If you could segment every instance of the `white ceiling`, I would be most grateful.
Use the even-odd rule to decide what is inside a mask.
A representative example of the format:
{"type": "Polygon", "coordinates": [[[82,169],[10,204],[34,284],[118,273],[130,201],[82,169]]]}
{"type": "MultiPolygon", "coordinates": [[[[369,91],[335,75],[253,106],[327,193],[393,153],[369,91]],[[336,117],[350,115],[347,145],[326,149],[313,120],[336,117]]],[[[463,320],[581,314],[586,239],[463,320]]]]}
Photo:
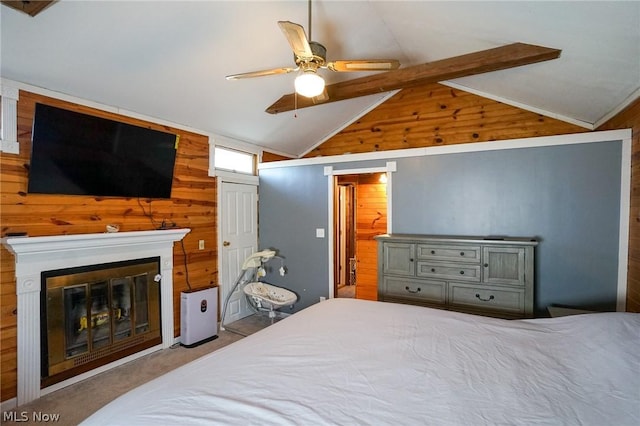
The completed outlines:
{"type": "MultiPolygon", "coordinates": [[[[1,9],[1,77],[155,118],[216,135],[229,137],[293,156],[302,155],[384,100],[390,94],[381,94],[273,115],[263,111],[283,95],[293,91],[293,73],[227,82],[225,75],[293,65],[293,55],[277,23],[278,19],[296,22],[307,28],[307,1],[60,1],[32,17],[3,5],[1,9]]],[[[640,95],[640,2],[578,2],[574,1],[532,2],[333,1],[315,0],[313,4],[312,39],[326,45],[328,59],[396,58],[408,66],[518,42],[563,49],[560,59],[452,81],[457,87],[566,120],[589,128],[640,95]]],[[[327,83],[368,75],[364,73],[326,73],[327,83]]]]}

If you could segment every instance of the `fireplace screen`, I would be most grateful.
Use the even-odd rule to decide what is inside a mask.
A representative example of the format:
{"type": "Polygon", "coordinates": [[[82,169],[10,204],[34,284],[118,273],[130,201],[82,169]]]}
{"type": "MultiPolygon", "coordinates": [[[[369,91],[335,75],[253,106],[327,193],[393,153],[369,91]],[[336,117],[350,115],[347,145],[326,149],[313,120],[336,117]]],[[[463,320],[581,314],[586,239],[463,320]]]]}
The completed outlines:
{"type": "Polygon", "coordinates": [[[157,278],[159,271],[159,258],[154,258],[54,271],[43,272],[43,293],[46,297],[42,331],[42,385],[46,386],[155,345],[161,343],[160,322],[160,286],[157,278]]]}

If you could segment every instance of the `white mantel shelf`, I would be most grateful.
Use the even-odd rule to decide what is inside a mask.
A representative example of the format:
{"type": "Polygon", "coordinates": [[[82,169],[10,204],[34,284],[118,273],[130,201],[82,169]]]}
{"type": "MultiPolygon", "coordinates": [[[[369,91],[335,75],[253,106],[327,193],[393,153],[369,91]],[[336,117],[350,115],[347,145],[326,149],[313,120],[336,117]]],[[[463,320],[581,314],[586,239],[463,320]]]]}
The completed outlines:
{"type": "Polygon", "coordinates": [[[17,307],[17,368],[18,390],[16,400],[18,407],[38,398],[42,395],[120,364],[116,362],[44,389],[40,389],[40,331],[41,273],[46,271],[153,257],[160,257],[161,290],[161,314],[162,344],[157,347],[129,356],[126,360],[141,356],[152,350],[169,348],[173,343],[173,243],[181,240],[191,230],[186,228],[175,229],[106,233],[32,237],[10,237],[2,238],[1,243],[15,256],[17,307]]]}
{"type": "Polygon", "coordinates": [[[147,244],[180,241],[191,229],[165,229],[163,230],[84,234],[32,237],[8,237],[2,239],[2,243],[15,255],[49,253],[64,250],[84,250],[98,247],[103,249],[111,247],[129,246],[133,244],[147,244]]]}

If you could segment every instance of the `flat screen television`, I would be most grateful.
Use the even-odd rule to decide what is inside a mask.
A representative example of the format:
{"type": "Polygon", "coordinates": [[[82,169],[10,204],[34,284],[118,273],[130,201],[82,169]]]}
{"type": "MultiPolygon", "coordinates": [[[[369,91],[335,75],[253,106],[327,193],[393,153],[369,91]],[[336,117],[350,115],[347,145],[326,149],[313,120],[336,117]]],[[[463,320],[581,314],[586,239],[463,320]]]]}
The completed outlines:
{"type": "Polygon", "coordinates": [[[33,122],[31,159],[29,168],[28,193],[153,198],[170,198],[178,139],[177,135],[76,112],[48,105],[37,103],[33,122]]]}

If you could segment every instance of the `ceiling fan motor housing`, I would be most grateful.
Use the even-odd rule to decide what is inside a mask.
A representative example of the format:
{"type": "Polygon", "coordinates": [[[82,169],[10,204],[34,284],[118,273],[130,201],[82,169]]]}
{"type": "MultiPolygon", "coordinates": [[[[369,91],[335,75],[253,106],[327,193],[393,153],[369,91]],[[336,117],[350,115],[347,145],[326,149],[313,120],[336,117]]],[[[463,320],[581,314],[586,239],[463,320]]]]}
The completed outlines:
{"type": "Polygon", "coordinates": [[[314,57],[309,59],[297,57],[294,53],[294,59],[296,64],[300,65],[306,62],[312,62],[316,63],[318,67],[324,66],[326,62],[326,48],[321,44],[317,42],[311,41],[309,43],[313,56],[314,57]]]}

